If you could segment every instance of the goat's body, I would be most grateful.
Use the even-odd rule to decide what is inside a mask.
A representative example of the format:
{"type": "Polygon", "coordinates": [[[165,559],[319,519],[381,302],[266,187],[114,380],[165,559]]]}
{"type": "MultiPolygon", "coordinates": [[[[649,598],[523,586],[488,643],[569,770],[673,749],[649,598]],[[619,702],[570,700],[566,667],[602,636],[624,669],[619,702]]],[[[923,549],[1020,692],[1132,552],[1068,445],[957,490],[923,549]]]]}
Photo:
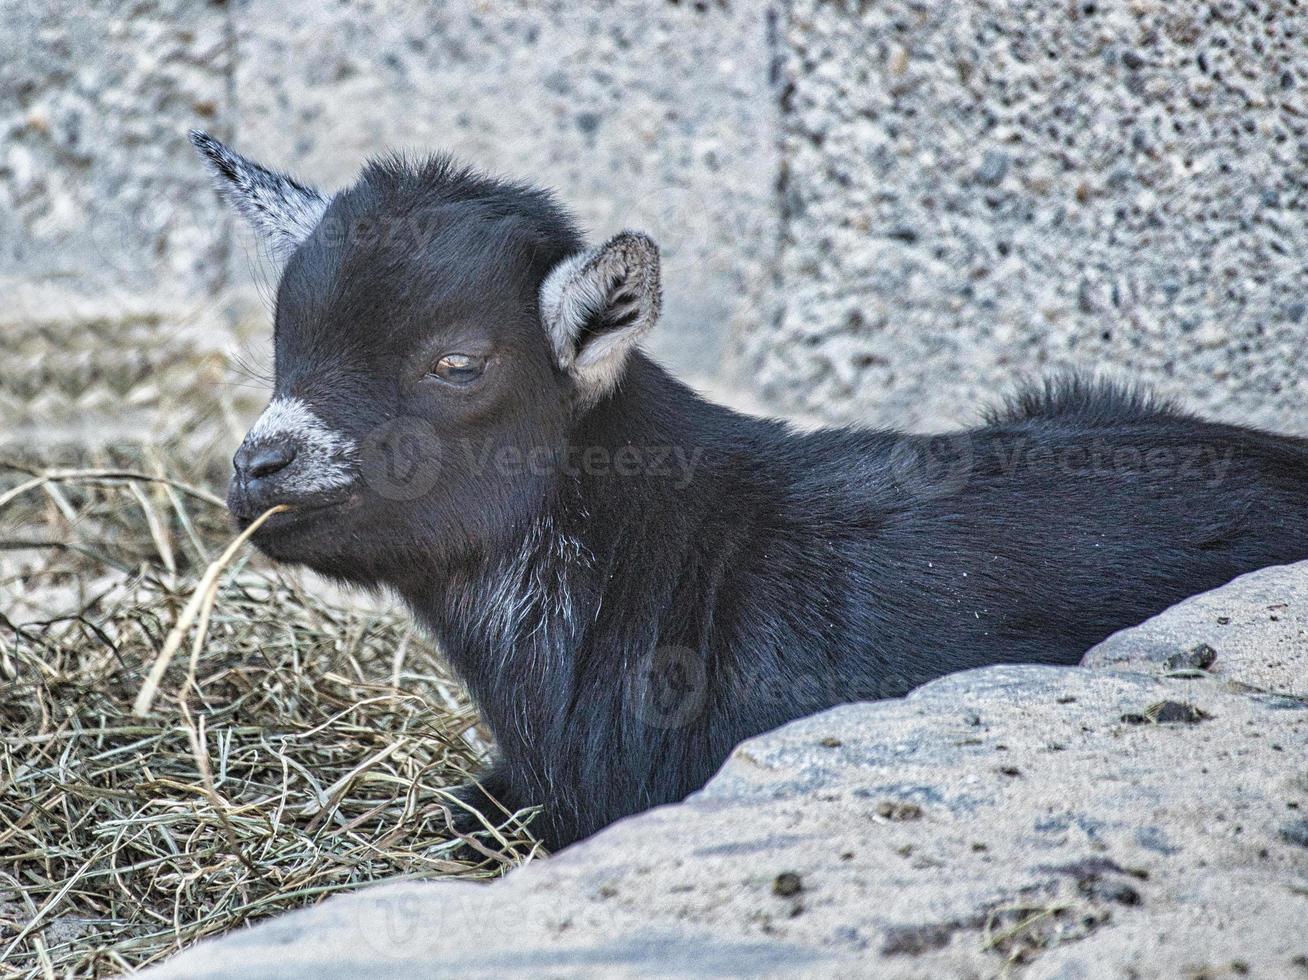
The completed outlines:
{"type": "Polygon", "coordinates": [[[502,757],[484,785],[506,807],[543,804],[545,840],[558,847],[644,807],[678,799],[704,784],[739,740],[842,701],[893,696],[949,671],[998,662],[1074,663],[1096,640],[1256,567],[1308,557],[1308,442],[1198,420],[1117,389],[1069,383],[1029,396],[979,429],[938,439],[838,429],[805,435],[704,402],[636,351],[662,306],[657,244],[630,230],[589,248],[574,221],[546,190],[473,172],[446,158],[373,160],[354,185],[330,197],[194,133],[221,191],[287,265],[277,289],[274,398],[234,455],[228,505],[241,527],[262,519],[251,540],[267,554],[354,583],[399,591],[442,642],[496,736],[502,757]]]}
{"type": "Polygon", "coordinates": [[[706,782],[739,740],[841,702],[895,696],[944,673],[1001,662],[1076,663],[1085,650],[1111,633],[1253,568],[1308,557],[1308,442],[1194,419],[1115,389],[1072,385],[1026,401],[983,427],[937,442],[885,432],[840,429],[797,435],[775,422],[746,418],[698,399],[646,360],[636,358],[620,391],[574,437],[603,459],[634,446],[649,467],[659,457],[698,461],[692,470],[666,476],[572,473],[530,528],[514,530],[526,543],[510,561],[470,563],[408,596],[465,676],[500,744],[502,761],[486,782],[491,794],[511,805],[544,802],[546,839],[557,847],[647,806],[680,799],[706,782]]]}

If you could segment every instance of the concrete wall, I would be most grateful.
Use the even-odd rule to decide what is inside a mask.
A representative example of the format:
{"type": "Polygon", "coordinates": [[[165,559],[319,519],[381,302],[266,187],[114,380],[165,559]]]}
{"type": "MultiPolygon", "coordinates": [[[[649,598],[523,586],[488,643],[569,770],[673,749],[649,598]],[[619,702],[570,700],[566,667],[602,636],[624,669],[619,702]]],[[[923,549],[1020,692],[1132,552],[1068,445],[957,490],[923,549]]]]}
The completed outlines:
{"type": "Polygon", "coordinates": [[[0,377],[0,442],[27,444],[35,433],[45,442],[118,441],[147,431],[162,418],[179,427],[212,410],[212,397],[200,408],[193,391],[219,392],[227,325],[216,315],[212,301],[226,282],[226,222],[186,139],[187,124],[216,122],[226,116],[231,51],[225,43],[227,16],[219,6],[183,2],[65,4],[12,0],[0,5],[0,331],[5,358],[0,377]]]}
{"type": "Polygon", "coordinates": [[[1307,429],[1308,375],[1301,366],[1308,318],[1308,10],[1291,0],[1197,3],[1168,0],[883,0],[854,3],[789,0],[780,32],[783,82],[782,241],[766,319],[739,332],[740,350],[766,396],[778,404],[823,415],[927,427],[974,417],[974,406],[1019,375],[1075,366],[1111,370],[1148,381],[1218,416],[1307,429]]]}
{"type": "Polygon", "coordinates": [[[267,282],[276,274],[217,202],[183,134],[201,125],[247,152],[331,188],[349,180],[367,155],[392,147],[451,150],[485,168],[533,177],[558,189],[597,236],[631,225],[651,231],[665,247],[667,314],[652,346],[676,370],[787,412],[925,427],[962,421],[1017,376],[1068,366],[1106,368],[1144,379],[1221,416],[1302,430],[1308,383],[1299,367],[1308,298],[1308,12],[1286,0],[1194,4],[1154,0],[1013,0],[830,2],[815,0],[612,0],[591,4],[510,0],[363,0],[353,3],[10,0],[0,7],[0,296],[7,369],[0,373],[0,440],[111,441],[192,429],[204,418],[239,426],[264,392],[231,362],[263,363],[268,353],[267,282]]]}
{"type": "Polygon", "coordinates": [[[668,287],[663,324],[651,346],[677,370],[707,380],[718,374],[731,322],[764,272],[777,234],[773,186],[778,148],[775,102],[768,96],[769,47],[764,4],[616,1],[591,4],[469,0],[369,0],[351,4],[145,0],[128,4],[11,0],[0,8],[0,322],[9,359],[0,377],[0,441],[112,442],[192,428],[202,417],[239,424],[262,395],[259,385],[229,363],[266,364],[269,348],[268,283],[277,277],[244,228],[223,212],[185,136],[188,127],[204,127],[247,153],[331,189],[351,180],[366,157],[389,149],[448,150],[483,168],[532,178],[555,188],[597,237],[631,226],[646,229],[662,243],[668,287]]]}

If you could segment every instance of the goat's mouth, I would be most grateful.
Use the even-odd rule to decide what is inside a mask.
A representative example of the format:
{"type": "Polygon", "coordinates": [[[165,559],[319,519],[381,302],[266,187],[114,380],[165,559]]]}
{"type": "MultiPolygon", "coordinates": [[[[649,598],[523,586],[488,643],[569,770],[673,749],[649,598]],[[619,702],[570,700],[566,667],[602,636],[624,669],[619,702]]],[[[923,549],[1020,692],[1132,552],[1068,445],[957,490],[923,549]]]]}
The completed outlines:
{"type": "Polygon", "coordinates": [[[361,495],[356,489],[345,492],[283,501],[275,500],[257,507],[248,506],[249,502],[234,497],[228,503],[234,524],[243,531],[269,506],[281,504],[288,508],[267,518],[251,539],[261,548],[306,531],[315,530],[351,509],[359,502],[361,495]]]}

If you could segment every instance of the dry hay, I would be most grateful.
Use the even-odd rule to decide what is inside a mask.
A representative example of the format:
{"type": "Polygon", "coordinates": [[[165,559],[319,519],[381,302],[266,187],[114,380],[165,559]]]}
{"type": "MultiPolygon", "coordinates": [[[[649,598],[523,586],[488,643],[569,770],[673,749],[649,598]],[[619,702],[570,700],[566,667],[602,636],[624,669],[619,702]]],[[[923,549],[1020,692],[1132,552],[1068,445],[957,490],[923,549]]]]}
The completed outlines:
{"type": "Polygon", "coordinates": [[[232,537],[219,498],[199,488],[117,469],[44,473],[9,462],[0,473],[0,672],[7,691],[0,703],[0,976],[103,975],[149,964],[189,943],[368,882],[446,876],[489,878],[540,853],[526,828],[531,813],[486,815],[491,830],[470,843],[452,834],[447,820],[455,803],[447,791],[483,764],[486,745],[464,693],[402,613],[337,597],[266,565],[245,548],[222,576],[203,644],[182,642],[145,717],[132,715],[133,700],[206,566],[232,537]]]}

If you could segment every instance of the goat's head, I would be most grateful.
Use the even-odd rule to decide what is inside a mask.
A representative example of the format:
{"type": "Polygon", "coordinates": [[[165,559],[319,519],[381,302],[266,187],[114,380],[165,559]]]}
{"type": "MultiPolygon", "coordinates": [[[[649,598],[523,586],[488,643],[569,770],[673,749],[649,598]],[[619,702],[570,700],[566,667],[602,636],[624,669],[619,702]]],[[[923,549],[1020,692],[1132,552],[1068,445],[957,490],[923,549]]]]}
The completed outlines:
{"type": "Polygon", "coordinates": [[[587,250],[571,218],[542,190],[479,175],[440,157],[413,164],[396,157],[370,163],[354,186],[330,197],[242,157],[206,135],[191,136],[215,175],[221,193],[251,224],[284,268],[277,292],[274,335],[274,397],[235,455],[228,505],[240,525],[276,503],[292,506],[261,527],[254,541],[270,555],[355,580],[377,580],[418,558],[455,560],[462,551],[493,548],[498,537],[535,511],[553,486],[571,426],[615,388],[633,346],[658,318],[660,295],[658,252],[650,238],[629,231],[587,250]]]}

